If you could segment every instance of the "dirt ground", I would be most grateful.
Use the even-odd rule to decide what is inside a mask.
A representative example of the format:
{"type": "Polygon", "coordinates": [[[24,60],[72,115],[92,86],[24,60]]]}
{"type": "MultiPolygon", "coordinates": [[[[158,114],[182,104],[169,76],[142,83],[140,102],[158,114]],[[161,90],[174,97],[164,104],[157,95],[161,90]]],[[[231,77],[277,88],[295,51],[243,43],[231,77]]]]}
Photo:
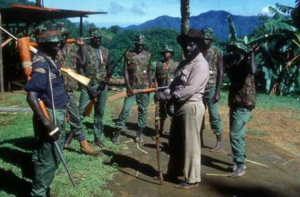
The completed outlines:
{"type": "MultiPolygon", "coordinates": [[[[152,178],[157,175],[157,164],[154,134],[154,105],[149,106],[148,126],[145,133],[144,142],[139,146],[145,153],[138,149],[134,142],[129,142],[135,135],[137,112],[136,107],[132,112],[120,141],[128,146],[128,154],[116,154],[109,151],[107,153],[112,155],[111,164],[116,165],[120,172],[117,176],[114,181],[109,184],[108,188],[114,191],[118,197],[136,197],[185,196],[189,197],[204,196],[233,196],[237,197],[244,196],[258,196],[262,197],[285,196],[293,197],[300,196],[300,129],[300,122],[294,117],[299,117],[294,111],[282,109],[263,110],[255,109],[251,118],[247,126],[246,144],[247,148],[247,171],[246,175],[237,179],[226,177],[230,172],[229,168],[232,164],[232,160],[228,132],[229,128],[228,123],[228,108],[221,105],[220,112],[224,128],[224,151],[220,153],[213,153],[209,151],[216,141],[206,118],[206,128],[204,135],[205,148],[202,148],[202,161],[201,184],[196,188],[188,190],[179,190],[174,188],[175,182],[164,181],[162,185],[157,181],[152,178]]],[[[162,150],[160,154],[162,170],[164,174],[167,170],[168,156],[166,153],[166,148],[168,140],[166,136],[161,138],[162,146],[162,150]]],[[[165,130],[168,131],[170,120],[166,121],[165,130]]],[[[120,109],[114,111],[114,118],[117,118],[120,109]]]]}

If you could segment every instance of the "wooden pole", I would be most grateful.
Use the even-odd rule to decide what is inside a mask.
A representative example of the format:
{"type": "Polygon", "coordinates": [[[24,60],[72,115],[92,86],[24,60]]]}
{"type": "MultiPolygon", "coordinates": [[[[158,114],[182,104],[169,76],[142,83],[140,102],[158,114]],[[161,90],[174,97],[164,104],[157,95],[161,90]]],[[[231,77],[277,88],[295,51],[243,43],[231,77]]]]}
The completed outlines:
{"type": "MultiPolygon", "coordinates": [[[[0,47],[0,92],[3,93],[4,91],[4,82],[3,67],[3,62],[2,51],[2,47],[0,47]]],[[[2,45],[2,31],[0,31],[0,45],[2,45]]],[[[2,26],[2,20],[1,11],[0,14],[0,26],[2,26]]]]}
{"type": "Polygon", "coordinates": [[[80,32],[80,37],[84,36],[83,35],[83,18],[84,17],[80,16],[80,30],[79,34],[80,32]]]}

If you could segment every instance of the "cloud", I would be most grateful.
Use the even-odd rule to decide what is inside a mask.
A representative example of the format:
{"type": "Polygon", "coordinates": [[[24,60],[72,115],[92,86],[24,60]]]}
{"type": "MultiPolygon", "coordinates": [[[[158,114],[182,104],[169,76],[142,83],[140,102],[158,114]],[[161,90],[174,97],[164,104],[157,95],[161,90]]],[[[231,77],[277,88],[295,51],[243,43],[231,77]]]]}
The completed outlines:
{"type": "Polygon", "coordinates": [[[146,15],[144,11],[139,7],[137,5],[133,5],[130,10],[131,10],[131,12],[135,15],[142,16],[146,15]]]}
{"type": "Polygon", "coordinates": [[[116,2],[111,2],[109,6],[109,12],[110,14],[114,14],[116,15],[125,11],[125,7],[120,4],[116,2]]]}
{"type": "Polygon", "coordinates": [[[263,7],[261,11],[260,10],[260,14],[268,16],[272,16],[274,14],[270,12],[269,9],[270,6],[269,5],[264,7],[263,7]]]}

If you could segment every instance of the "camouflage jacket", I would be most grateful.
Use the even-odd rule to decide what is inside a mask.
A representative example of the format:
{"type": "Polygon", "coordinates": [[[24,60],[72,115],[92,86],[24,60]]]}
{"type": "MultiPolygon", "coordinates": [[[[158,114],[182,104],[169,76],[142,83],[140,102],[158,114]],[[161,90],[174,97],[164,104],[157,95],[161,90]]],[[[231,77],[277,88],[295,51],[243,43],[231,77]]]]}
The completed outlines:
{"type": "Polygon", "coordinates": [[[228,100],[229,106],[246,107],[254,108],[255,107],[256,97],[256,89],[255,85],[254,76],[250,72],[247,64],[250,64],[249,60],[247,59],[232,67],[228,70],[228,74],[230,81],[229,93],[228,100]]]}
{"type": "Polygon", "coordinates": [[[169,59],[168,62],[166,62],[163,60],[157,62],[156,67],[155,76],[158,86],[168,86],[173,81],[175,72],[177,67],[179,63],[173,60],[174,59],[169,59]],[[164,63],[166,63],[166,66],[164,66],[164,63]]]}
{"type": "MultiPolygon", "coordinates": [[[[78,46],[75,44],[66,44],[64,48],[57,53],[56,59],[61,66],[70,68],[76,72],[78,71],[77,66],[77,62],[78,46]]],[[[68,74],[63,73],[64,80],[66,89],[68,91],[72,91],[77,89],[78,88],[78,84],[77,81],[67,75],[68,74]]]]}
{"type": "Polygon", "coordinates": [[[216,47],[215,46],[211,46],[207,51],[205,57],[209,65],[209,71],[210,75],[209,76],[209,80],[206,86],[206,89],[214,88],[216,87],[217,73],[218,61],[219,55],[222,55],[222,51],[216,47]]]}
{"type": "Polygon", "coordinates": [[[106,77],[109,64],[109,50],[101,46],[100,47],[100,51],[99,49],[95,49],[91,46],[87,44],[84,48],[84,52],[86,57],[86,60],[84,65],[83,68],[85,72],[85,76],[91,79],[91,85],[97,84],[101,82],[101,80],[105,78],[106,77]]]}
{"type": "Polygon", "coordinates": [[[131,87],[134,89],[149,88],[149,79],[148,75],[150,71],[151,54],[148,52],[143,50],[140,54],[136,54],[134,51],[129,51],[126,53],[125,60],[125,65],[127,69],[129,77],[129,82],[131,87]]]}

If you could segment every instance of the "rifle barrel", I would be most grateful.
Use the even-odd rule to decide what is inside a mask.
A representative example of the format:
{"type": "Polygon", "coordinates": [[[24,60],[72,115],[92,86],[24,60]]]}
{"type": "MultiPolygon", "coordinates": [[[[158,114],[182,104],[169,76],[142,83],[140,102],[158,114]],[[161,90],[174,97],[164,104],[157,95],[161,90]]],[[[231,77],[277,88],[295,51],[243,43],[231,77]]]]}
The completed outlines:
{"type": "Polygon", "coordinates": [[[60,158],[61,159],[64,166],[66,170],[70,180],[74,188],[76,188],[76,184],[71,173],[70,169],[68,167],[64,157],[62,154],[62,152],[61,152],[59,147],[56,141],[53,141],[54,144],[60,158]]]}

